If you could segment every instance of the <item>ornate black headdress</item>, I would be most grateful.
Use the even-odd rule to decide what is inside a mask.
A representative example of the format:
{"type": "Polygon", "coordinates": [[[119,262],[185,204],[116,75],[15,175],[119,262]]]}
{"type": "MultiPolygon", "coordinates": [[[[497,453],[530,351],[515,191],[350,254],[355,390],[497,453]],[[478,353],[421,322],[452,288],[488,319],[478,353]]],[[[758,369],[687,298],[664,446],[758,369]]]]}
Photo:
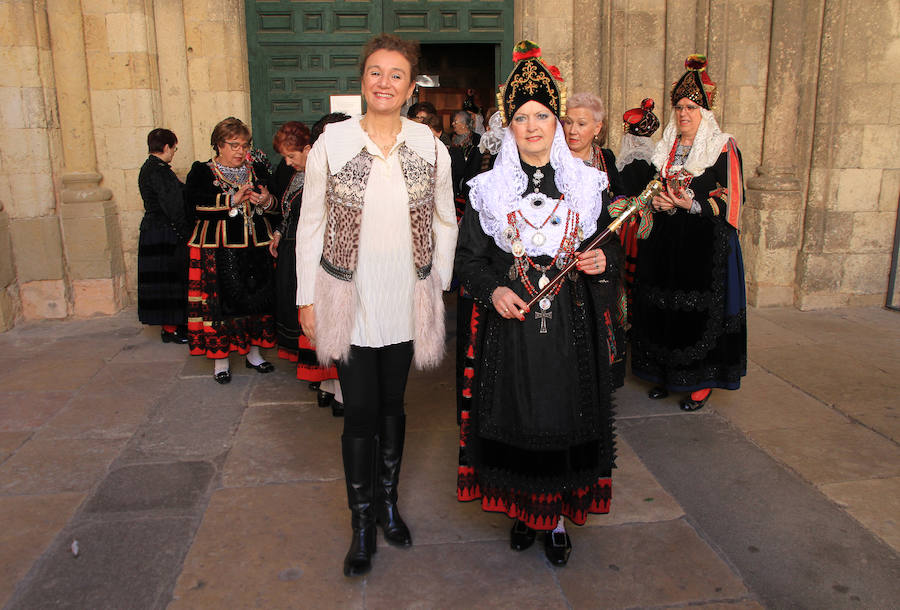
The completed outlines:
{"type": "Polygon", "coordinates": [[[544,62],[541,58],[541,51],[537,44],[531,41],[525,40],[515,44],[513,55],[513,59],[516,64],[505,83],[497,94],[498,106],[504,126],[508,124],[517,109],[527,102],[533,100],[542,104],[552,111],[558,118],[564,118],[566,111],[566,94],[561,75],[557,67],[544,62]]]}
{"type": "Polygon", "coordinates": [[[641,103],[641,107],[628,110],[623,115],[624,132],[643,137],[650,137],[659,127],[660,123],[658,117],[652,112],[655,106],[653,98],[645,98],[641,103]]]}
{"type": "Polygon", "coordinates": [[[687,98],[706,109],[711,110],[715,102],[716,90],[716,85],[710,78],[706,70],[708,63],[706,56],[699,54],[692,54],[685,61],[685,66],[687,70],[673,86],[671,94],[671,100],[673,107],[681,98],[687,98]]]}

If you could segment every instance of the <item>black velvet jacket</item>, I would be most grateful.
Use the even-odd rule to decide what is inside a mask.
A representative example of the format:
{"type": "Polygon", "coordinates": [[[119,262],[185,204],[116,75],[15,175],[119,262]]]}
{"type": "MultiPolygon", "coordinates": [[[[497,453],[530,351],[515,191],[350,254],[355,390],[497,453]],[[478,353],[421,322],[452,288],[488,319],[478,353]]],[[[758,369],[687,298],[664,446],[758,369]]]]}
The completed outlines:
{"type": "Polygon", "coordinates": [[[184,186],[172,170],[170,165],[155,155],[150,155],[141,168],[138,178],[138,187],[144,203],[145,214],[141,224],[145,228],[150,225],[165,226],[171,227],[181,240],[186,240],[190,234],[192,226],[192,215],[188,214],[184,197],[184,186]]]}
{"type": "MultiPolygon", "coordinates": [[[[191,246],[208,248],[213,247],[244,248],[268,245],[272,239],[271,219],[277,218],[278,214],[277,205],[274,201],[270,208],[262,214],[253,213],[249,223],[245,222],[245,215],[240,213],[233,217],[229,216],[231,196],[214,184],[215,176],[207,163],[198,161],[193,164],[186,181],[186,197],[189,203],[194,206],[197,220],[189,242],[191,246]]],[[[254,163],[253,167],[258,183],[268,188],[270,174],[263,163],[254,163]]],[[[254,206],[248,204],[248,209],[252,210],[254,206]]]]}

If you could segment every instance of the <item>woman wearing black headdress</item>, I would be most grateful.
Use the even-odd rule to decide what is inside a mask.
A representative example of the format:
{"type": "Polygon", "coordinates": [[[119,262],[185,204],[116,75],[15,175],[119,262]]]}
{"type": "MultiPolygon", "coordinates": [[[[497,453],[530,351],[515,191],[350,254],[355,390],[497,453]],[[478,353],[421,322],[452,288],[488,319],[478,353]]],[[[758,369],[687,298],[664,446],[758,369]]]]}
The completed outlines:
{"type": "Polygon", "coordinates": [[[662,399],[672,391],[690,393],[680,401],[681,410],[692,411],[703,408],[714,388],[737,390],[746,371],[746,301],[741,251],[738,235],[740,213],[744,198],[741,155],[733,136],[721,131],[711,110],[717,88],[706,73],[706,56],[692,55],[686,61],[687,70],[674,86],[670,96],[674,111],[651,160],[667,190],[653,199],[653,226],[648,238],[640,244],[634,290],[632,371],[639,377],[657,385],[649,392],[650,399],[662,399]]]}
{"type": "Polygon", "coordinates": [[[462,391],[466,400],[460,415],[460,460],[457,491],[460,501],[480,499],[483,510],[504,513],[515,520],[510,533],[510,547],[520,551],[532,546],[537,530],[545,532],[544,552],[554,566],[567,563],[572,546],[562,517],[581,526],[589,514],[609,512],[614,457],[611,400],[611,363],[615,358],[614,326],[607,313],[616,296],[622,248],[614,238],[595,250],[579,251],[608,221],[607,176],[570,155],[559,119],[565,115],[565,101],[558,70],[540,60],[540,49],[529,40],[518,43],[513,58],[517,63],[501,93],[501,111],[508,128],[493,168],[470,181],[470,204],[463,217],[456,257],[456,272],[475,302],[469,343],[475,366],[462,391]],[[574,258],[577,268],[530,311],[526,303],[574,258]]]}

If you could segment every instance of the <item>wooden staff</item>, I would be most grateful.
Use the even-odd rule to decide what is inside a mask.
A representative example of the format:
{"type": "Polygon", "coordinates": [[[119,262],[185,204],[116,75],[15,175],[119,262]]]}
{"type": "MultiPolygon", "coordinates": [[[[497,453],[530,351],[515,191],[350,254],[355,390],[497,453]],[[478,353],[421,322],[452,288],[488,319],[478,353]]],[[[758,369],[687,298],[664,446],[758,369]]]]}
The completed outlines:
{"type": "MultiPolygon", "coordinates": [[[[640,195],[631,199],[628,207],[581,251],[589,251],[601,243],[619,228],[631,215],[642,207],[647,207],[654,196],[658,195],[662,190],[662,183],[658,180],[652,180],[640,195]]],[[[576,266],[577,258],[573,256],[571,261],[526,304],[529,310],[552,290],[558,284],[562,282],[566,275],[576,266]]],[[[524,314],[525,310],[520,308],[519,313],[524,314]]]]}

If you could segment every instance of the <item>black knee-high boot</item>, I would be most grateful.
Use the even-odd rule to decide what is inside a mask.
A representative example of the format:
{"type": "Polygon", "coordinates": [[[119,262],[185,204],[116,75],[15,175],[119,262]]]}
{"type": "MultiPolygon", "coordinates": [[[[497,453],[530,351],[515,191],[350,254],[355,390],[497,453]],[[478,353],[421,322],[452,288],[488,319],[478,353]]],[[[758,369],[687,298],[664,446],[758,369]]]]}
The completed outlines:
{"type": "Polygon", "coordinates": [[[345,576],[354,576],[367,573],[371,567],[371,557],[376,551],[376,529],[374,503],[374,476],[375,442],[374,438],[362,438],[342,436],[342,451],[349,506],[351,513],[352,537],[350,548],[345,558],[343,568],[345,576]]]}
{"type": "Polygon", "coordinates": [[[380,447],[376,458],[377,466],[376,515],[377,523],[382,526],[385,540],[391,544],[399,546],[411,546],[412,542],[410,531],[402,519],[397,508],[398,494],[397,490],[405,437],[405,415],[387,416],[380,419],[379,426],[380,447]]]}

